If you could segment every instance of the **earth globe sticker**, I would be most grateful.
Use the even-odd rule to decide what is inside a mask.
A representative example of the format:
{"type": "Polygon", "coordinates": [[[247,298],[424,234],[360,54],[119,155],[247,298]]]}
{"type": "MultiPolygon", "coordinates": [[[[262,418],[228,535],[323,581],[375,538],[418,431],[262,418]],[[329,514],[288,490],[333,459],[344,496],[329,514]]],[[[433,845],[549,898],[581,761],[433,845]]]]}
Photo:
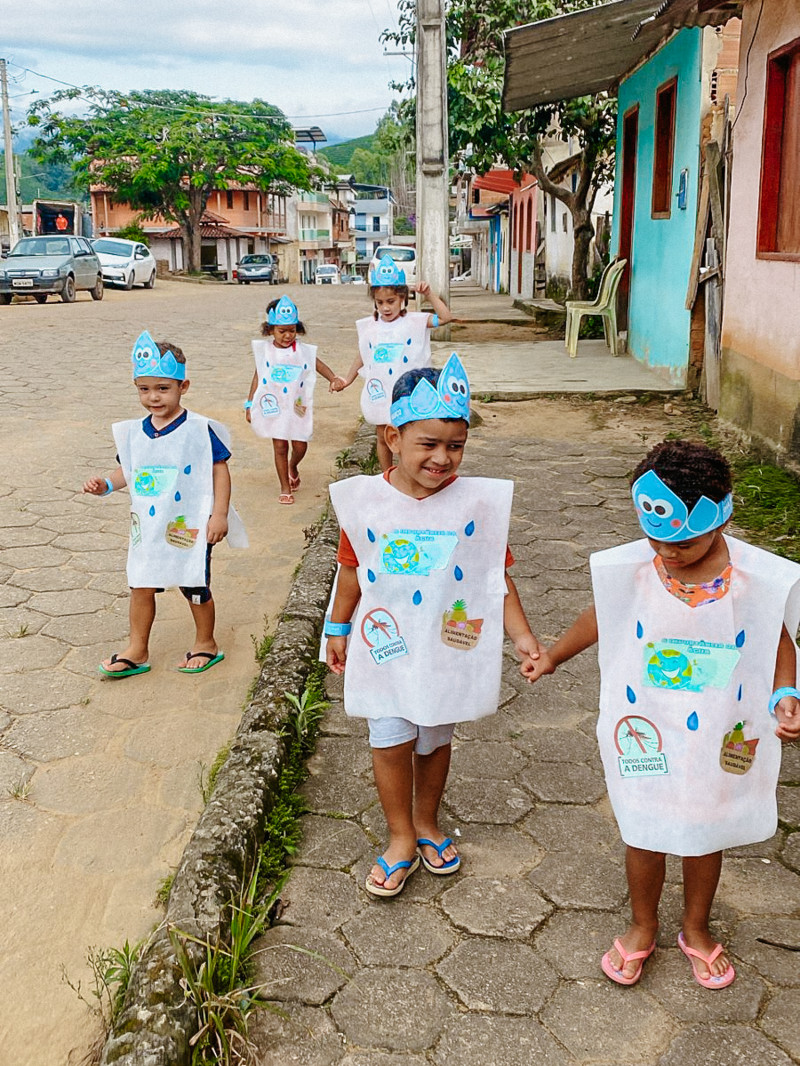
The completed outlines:
{"type": "Polygon", "coordinates": [[[414,541],[408,539],[400,538],[389,541],[383,551],[383,562],[386,572],[396,574],[412,574],[418,572],[420,561],[420,553],[414,541]]]}

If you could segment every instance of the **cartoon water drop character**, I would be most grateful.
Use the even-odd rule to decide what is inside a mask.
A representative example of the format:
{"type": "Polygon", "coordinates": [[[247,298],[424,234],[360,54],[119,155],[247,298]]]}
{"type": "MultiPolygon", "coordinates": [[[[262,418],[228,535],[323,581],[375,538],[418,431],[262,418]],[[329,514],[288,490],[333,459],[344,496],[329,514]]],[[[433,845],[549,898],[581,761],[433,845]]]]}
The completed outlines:
{"type": "Polygon", "coordinates": [[[692,666],[685,654],[675,649],[667,648],[656,652],[648,661],[647,672],[650,682],[657,687],[679,689],[688,687],[692,679],[692,666]]]}

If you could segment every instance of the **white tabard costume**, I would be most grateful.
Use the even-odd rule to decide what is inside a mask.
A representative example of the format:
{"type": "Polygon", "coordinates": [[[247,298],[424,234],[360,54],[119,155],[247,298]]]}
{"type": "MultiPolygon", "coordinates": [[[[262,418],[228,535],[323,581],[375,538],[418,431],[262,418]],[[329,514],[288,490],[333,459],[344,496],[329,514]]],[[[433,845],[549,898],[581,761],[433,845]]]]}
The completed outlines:
{"type": "MultiPolygon", "coordinates": [[[[209,426],[228,448],[231,438],[222,424],[188,411],[186,421],[176,429],[162,436],[151,438],[143,431],[141,419],[115,423],[112,428],[120,463],[130,491],[131,522],[127,572],[129,587],[164,588],[174,586],[201,587],[206,585],[207,524],[214,504],[212,447],[209,426]]],[[[234,547],[246,547],[248,539],[235,509],[230,506],[228,541],[234,547]]]]}
{"type": "Polygon", "coordinates": [[[359,717],[401,717],[418,725],[432,726],[476,719],[496,711],[500,689],[507,538],[513,489],[512,481],[481,478],[460,478],[421,501],[395,490],[381,475],[355,477],[330,485],[331,497],[338,519],[357,556],[361,597],[353,618],[344,679],[344,698],[347,715],[359,717]]]}
{"type": "Polygon", "coordinates": [[[366,422],[375,425],[387,425],[390,421],[391,396],[394,384],[403,373],[416,368],[429,367],[431,363],[430,332],[428,328],[429,315],[425,313],[409,312],[391,322],[385,322],[372,316],[358,320],[356,326],[358,334],[359,350],[363,365],[359,371],[365,382],[361,397],[361,409],[366,422]]]}
{"type": "Polygon", "coordinates": [[[768,709],[782,624],[794,638],[800,615],[800,566],[726,535],[732,567],[730,590],[721,599],[693,608],[668,592],[659,578],[648,541],[642,540],[591,555],[591,569],[598,623],[601,690],[597,731],[610,799],[625,843],[636,848],[685,856],[698,856],[767,839],[777,827],[776,790],[782,748],[768,709]]]}
{"type": "Polygon", "coordinates": [[[285,440],[307,441],[311,439],[313,427],[313,395],[316,382],[316,347],[299,342],[288,348],[276,348],[271,338],[252,341],[258,382],[251,410],[251,426],[257,436],[285,440]]]}

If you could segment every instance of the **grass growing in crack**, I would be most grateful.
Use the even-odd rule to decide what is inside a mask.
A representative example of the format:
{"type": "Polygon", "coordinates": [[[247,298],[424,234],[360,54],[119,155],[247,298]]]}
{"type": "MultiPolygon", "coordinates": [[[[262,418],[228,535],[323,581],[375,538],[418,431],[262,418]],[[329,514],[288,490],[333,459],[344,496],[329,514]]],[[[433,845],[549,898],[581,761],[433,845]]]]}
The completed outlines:
{"type": "Polygon", "coordinates": [[[374,475],[380,472],[380,465],[375,444],[373,443],[368,456],[357,463],[363,474],[374,475]]]}
{"type": "Polygon", "coordinates": [[[146,941],[141,941],[132,945],[126,940],[122,948],[88,948],[87,960],[91,973],[91,978],[88,993],[84,993],[82,981],[72,981],[62,965],[62,979],[88,1008],[102,1023],[106,1031],[110,1030],[121,1010],[133,970],[145,947],[146,941]]]}
{"type": "Polygon", "coordinates": [[[32,787],[32,781],[29,779],[22,778],[13,784],[8,786],[6,791],[11,797],[20,801],[26,801],[30,794],[32,787]]]}
{"type": "Polygon", "coordinates": [[[169,899],[170,892],[175,878],[175,870],[172,870],[161,880],[157,888],[154,901],[156,905],[166,909],[169,899]]]}
{"type": "Polygon", "coordinates": [[[15,631],[7,631],[7,636],[11,639],[20,639],[30,635],[29,624],[25,623],[20,625],[15,631]]]}
{"type": "Polygon", "coordinates": [[[209,770],[204,762],[198,762],[198,770],[197,781],[204,806],[207,804],[213,792],[218,774],[227,759],[230,752],[230,744],[226,744],[217,753],[209,770]]]}
{"type": "Polygon", "coordinates": [[[274,639],[274,633],[269,633],[269,619],[267,615],[264,615],[264,628],[261,638],[252,633],[250,638],[253,645],[255,661],[259,666],[262,666],[271,649],[274,639]]]}
{"type": "Polygon", "coordinates": [[[351,448],[345,448],[337,454],[334,461],[337,469],[341,470],[350,464],[351,460],[352,450],[351,448]]]}

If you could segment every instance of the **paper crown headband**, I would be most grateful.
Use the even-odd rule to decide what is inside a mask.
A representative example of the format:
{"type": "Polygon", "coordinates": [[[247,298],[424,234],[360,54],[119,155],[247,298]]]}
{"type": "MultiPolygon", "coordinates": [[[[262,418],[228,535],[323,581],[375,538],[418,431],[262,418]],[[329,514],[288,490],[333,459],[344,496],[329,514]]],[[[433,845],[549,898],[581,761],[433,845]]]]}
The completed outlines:
{"type": "Polygon", "coordinates": [[[181,381],[185,380],[186,370],[185,364],[179,363],[172,351],[168,350],[163,356],[147,330],[144,330],[137,339],[132,350],[131,360],[133,365],[133,376],[135,380],[141,377],[150,377],[170,379],[181,381]]]}
{"type": "Polygon", "coordinates": [[[376,267],[369,269],[369,285],[375,287],[396,287],[406,285],[406,278],[404,270],[396,265],[391,256],[387,255],[381,257],[376,267]]]}
{"type": "Polygon", "coordinates": [[[299,318],[297,309],[293,302],[284,294],[280,299],[274,308],[268,311],[267,316],[267,321],[269,325],[276,326],[284,326],[295,325],[299,323],[299,318]]]}
{"type": "Polygon", "coordinates": [[[689,540],[709,532],[724,524],[731,516],[733,508],[731,493],[718,503],[702,495],[690,511],[677,494],[665,484],[654,470],[649,470],[632,485],[632,496],[641,527],[647,537],[660,541],[673,542],[689,540]]]}
{"type": "Polygon", "coordinates": [[[457,355],[453,353],[441,371],[435,388],[426,378],[420,378],[411,395],[402,397],[392,403],[390,411],[391,423],[396,427],[415,421],[435,418],[444,419],[463,419],[469,423],[470,389],[468,379],[463,366],[457,355]]]}

